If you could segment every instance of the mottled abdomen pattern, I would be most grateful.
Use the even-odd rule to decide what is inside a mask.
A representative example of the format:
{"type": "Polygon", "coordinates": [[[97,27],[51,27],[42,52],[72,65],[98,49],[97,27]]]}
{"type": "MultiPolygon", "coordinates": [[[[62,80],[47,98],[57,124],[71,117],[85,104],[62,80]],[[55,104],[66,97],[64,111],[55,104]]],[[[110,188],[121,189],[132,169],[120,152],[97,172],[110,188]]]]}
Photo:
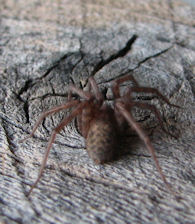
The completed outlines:
{"type": "Polygon", "coordinates": [[[113,158],[115,154],[117,145],[117,138],[116,129],[114,125],[111,121],[107,121],[102,119],[98,119],[91,123],[88,133],[86,141],[87,150],[90,157],[96,164],[100,164],[111,161],[113,158]]]}

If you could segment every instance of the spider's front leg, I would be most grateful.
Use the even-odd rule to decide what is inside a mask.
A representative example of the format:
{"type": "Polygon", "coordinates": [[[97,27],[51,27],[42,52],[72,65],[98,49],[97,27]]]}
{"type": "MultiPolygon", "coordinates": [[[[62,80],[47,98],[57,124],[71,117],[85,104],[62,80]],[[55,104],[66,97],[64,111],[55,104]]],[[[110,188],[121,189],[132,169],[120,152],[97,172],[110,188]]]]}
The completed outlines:
{"type": "Polygon", "coordinates": [[[68,101],[71,101],[72,99],[72,93],[75,93],[82,98],[86,100],[90,100],[92,96],[91,95],[89,92],[85,91],[81,90],[83,89],[78,88],[72,84],[69,85],[68,96],[68,101]]]}
{"type": "Polygon", "coordinates": [[[59,112],[59,111],[67,109],[75,106],[79,104],[81,102],[78,100],[72,100],[72,92],[74,92],[78,94],[78,95],[86,100],[89,100],[91,98],[91,94],[88,92],[83,91],[83,90],[78,88],[73,85],[70,85],[68,95],[68,102],[65,104],[58,106],[55,107],[49,110],[42,113],[35,125],[30,135],[25,138],[19,141],[22,142],[29,138],[33,136],[39,125],[40,125],[44,118],[52,114],[59,112]]]}
{"type": "Polygon", "coordinates": [[[94,95],[94,96],[99,103],[102,103],[103,101],[103,96],[99,89],[95,80],[93,76],[89,77],[88,81],[89,87],[89,91],[85,91],[79,88],[78,88],[72,84],[69,85],[68,97],[68,101],[70,101],[72,98],[72,94],[73,92],[80,96],[81,97],[86,100],[88,100],[92,99],[93,95],[91,93],[91,88],[92,88],[94,95]]]}
{"type": "Polygon", "coordinates": [[[34,188],[35,188],[39,181],[42,176],[44,170],[49,154],[51,148],[55,140],[56,136],[71,120],[75,117],[82,112],[83,108],[89,103],[86,101],[82,102],[81,102],[68,117],[64,118],[62,121],[53,131],[47,146],[43,159],[40,169],[39,174],[36,180],[32,186],[31,187],[27,195],[28,196],[29,196],[34,188]]]}
{"type": "Polygon", "coordinates": [[[119,78],[113,82],[112,91],[114,95],[114,97],[115,99],[120,97],[120,89],[119,89],[121,84],[127,81],[131,81],[133,84],[133,85],[138,87],[139,85],[138,83],[133,76],[134,75],[128,74],[130,75],[126,75],[120,78],[119,78]]]}
{"type": "Polygon", "coordinates": [[[68,102],[65,104],[58,106],[55,107],[47,111],[43,112],[35,124],[33,129],[29,136],[28,136],[25,138],[19,141],[20,143],[33,136],[39,125],[40,125],[44,118],[50,115],[58,112],[62,110],[64,110],[77,105],[80,103],[78,100],[74,100],[69,102],[68,102]]]}
{"type": "Polygon", "coordinates": [[[91,78],[90,76],[88,80],[89,82],[89,87],[92,88],[92,89],[94,93],[95,98],[98,100],[99,104],[101,104],[103,102],[104,98],[98,87],[96,82],[93,76],[91,76],[91,78]]]}

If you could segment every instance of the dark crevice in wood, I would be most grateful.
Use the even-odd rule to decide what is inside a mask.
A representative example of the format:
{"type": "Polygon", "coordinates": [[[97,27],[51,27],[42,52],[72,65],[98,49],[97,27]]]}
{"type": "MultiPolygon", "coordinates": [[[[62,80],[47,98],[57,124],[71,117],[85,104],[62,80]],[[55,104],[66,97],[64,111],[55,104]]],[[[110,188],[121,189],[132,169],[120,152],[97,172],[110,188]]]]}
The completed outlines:
{"type": "Polygon", "coordinates": [[[33,80],[32,79],[28,79],[25,83],[24,85],[20,90],[17,95],[19,97],[17,98],[21,100],[21,95],[34,85],[33,82],[33,80]]]}
{"type": "Polygon", "coordinates": [[[108,58],[104,60],[102,59],[95,67],[91,73],[92,77],[93,76],[100,70],[105,66],[107,65],[114,60],[119,59],[117,58],[123,57],[130,51],[133,44],[136,40],[138,36],[137,35],[133,35],[127,42],[124,48],[120,49],[119,51],[114,54],[113,54],[108,58]]]}
{"type": "Polygon", "coordinates": [[[20,89],[18,93],[14,92],[13,92],[18,100],[22,102],[23,102],[23,108],[25,115],[26,119],[26,123],[29,123],[29,108],[28,97],[25,101],[22,97],[22,95],[25,91],[26,93],[30,87],[31,89],[35,84],[32,79],[28,79],[27,81],[26,79],[25,85],[20,89]]]}
{"type": "Polygon", "coordinates": [[[44,118],[41,125],[42,125],[43,129],[44,128],[48,135],[49,135],[50,131],[47,129],[47,125],[45,125],[46,118],[44,118]]]}
{"type": "Polygon", "coordinates": [[[41,80],[48,76],[52,70],[56,68],[59,64],[59,63],[72,55],[72,53],[68,53],[66,54],[61,57],[55,62],[54,62],[50,68],[48,68],[46,72],[40,77],[35,80],[41,80]]]}
{"type": "MultiPolygon", "coordinates": [[[[49,93],[36,97],[29,99],[29,101],[33,101],[38,99],[43,100],[49,97],[61,97],[65,98],[69,96],[68,95],[67,93],[63,94],[55,93],[56,94],[50,93],[49,93]]],[[[72,94],[73,97],[76,97],[76,94],[72,94]]]]}
{"type": "MultiPolygon", "coordinates": [[[[172,48],[174,47],[172,46],[170,47],[165,49],[153,55],[147,57],[139,62],[138,62],[137,66],[136,66],[132,69],[130,69],[122,73],[116,77],[114,77],[110,79],[103,82],[104,84],[107,83],[108,83],[115,80],[116,79],[122,77],[126,75],[131,74],[133,75],[133,72],[137,69],[143,64],[149,60],[154,58],[158,57],[167,52],[172,48]]],[[[97,83],[100,84],[102,84],[102,82],[97,83]]]]}
{"type": "MultiPolygon", "coordinates": [[[[5,205],[3,206],[7,205],[6,201],[4,201],[0,196],[0,204],[5,205]]],[[[3,175],[3,174],[2,173],[2,175],[3,175]]]]}
{"type": "Polygon", "coordinates": [[[151,116],[149,115],[148,115],[144,116],[144,117],[139,119],[137,122],[143,122],[148,120],[148,118],[149,120],[151,116]]]}
{"type": "MultiPolygon", "coordinates": [[[[75,82],[73,78],[72,77],[72,76],[70,76],[70,80],[74,86],[75,82]]],[[[75,65],[75,67],[76,67],[76,66],[75,65]]]]}
{"type": "Polygon", "coordinates": [[[25,101],[23,107],[26,119],[26,123],[30,123],[29,116],[30,118],[29,113],[29,106],[28,101],[25,101]]]}
{"type": "Polygon", "coordinates": [[[24,101],[20,96],[21,95],[18,95],[15,93],[18,100],[21,100],[19,101],[23,102],[23,108],[26,119],[26,123],[29,123],[30,122],[29,117],[30,119],[29,112],[29,106],[28,99],[24,101]]]}
{"type": "Polygon", "coordinates": [[[149,60],[157,57],[160,56],[168,51],[172,48],[174,47],[172,46],[170,47],[165,49],[153,55],[147,57],[138,63],[138,65],[132,70],[134,70],[140,67],[141,65],[149,60]]]}

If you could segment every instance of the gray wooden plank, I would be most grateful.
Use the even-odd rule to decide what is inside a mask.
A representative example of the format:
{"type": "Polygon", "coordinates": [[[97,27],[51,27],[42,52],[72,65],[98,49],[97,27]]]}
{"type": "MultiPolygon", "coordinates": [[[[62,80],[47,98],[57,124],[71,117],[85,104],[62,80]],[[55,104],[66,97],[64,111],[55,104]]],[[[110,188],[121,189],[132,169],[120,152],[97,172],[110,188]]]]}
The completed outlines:
{"type": "Polygon", "coordinates": [[[0,173],[1,184],[0,189],[0,220],[4,223],[194,223],[194,103],[195,84],[194,79],[195,50],[194,27],[194,8],[178,1],[137,1],[122,0],[118,1],[38,1],[27,1],[1,0],[0,53],[0,161],[1,168],[0,173]],[[78,132],[74,121],[69,125],[58,135],[55,143],[52,148],[44,174],[39,184],[30,197],[25,197],[29,187],[36,179],[48,139],[52,130],[69,111],[63,112],[47,118],[37,131],[34,138],[29,139],[22,144],[18,141],[28,135],[41,112],[55,106],[66,102],[68,85],[73,82],[78,86],[84,86],[88,77],[93,75],[101,89],[108,88],[107,96],[112,104],[112,97],[110,89],[112,81],[126,72],[131,72],[141,85],[158,88],[173,103],[179,105],[184,109],[170,107],[149,94],[146,98],[143,94],[138,98],[156,105],[164,115],[164,125],[178,136],[177,140],[169,136],[161,130],[157,121],[149,111],[139,110],[134,111],[135,118],[147,131],[155,148],[161,166],[168,180],[182,198],[178,201],[167,191],[144,144],[131,129],[127,130],[120,150],[124,151],[123,155],[116,161],[103,165],[95,165],[89,158],[85,149],[85,142],[78,132]],[[131,50],[127,47],[127,43],[134,34],[139,35],[131,50]],[[120,51],[126,47],[125,55],[120,51]]]}

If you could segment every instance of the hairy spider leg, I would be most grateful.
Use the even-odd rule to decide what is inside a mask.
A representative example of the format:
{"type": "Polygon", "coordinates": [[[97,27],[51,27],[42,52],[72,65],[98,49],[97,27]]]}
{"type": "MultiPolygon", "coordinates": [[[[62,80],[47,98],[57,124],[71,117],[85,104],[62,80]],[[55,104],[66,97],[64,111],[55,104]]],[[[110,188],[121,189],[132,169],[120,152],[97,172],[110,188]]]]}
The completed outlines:
{"type": "Polygon", "coordinates": [[[153,147],[149,138],[145,132],[141,127],[134,119],[131,113],[126,109],[126,105],[125,105],[121,102],[116,102],[116,107],[124,117],[126,119],[130,126],[132,126],[138,134],[139,136],[144,142],[154,161],[157,169],[161,177],[161,178],[167,187],[174,196],[175,194],[175,193],[170,186],[165,177],[160,166],[157,158],[155,152],[154,147],[153,147]]]}
{"type": "Polygon", "coordinates": [[[139,86],[139,85],[133,76],[134,75],[129,74],[131,75],[126,75],[123,77],[119,78],[113,82],[112,91],[114,95],[114,97],[115,99],[120,97],[120,88],[119,88],[122,83],[128,81],[132,81],[132,82],[135,86],[139,86]]]}
{"type": "MultiPolygon", "coordinates": [[[[103,101],[103,97],[93,77],[90,77],[88,80],[89,87],[89,91],[85,91],[76,87],[75,86],[71,84],[69,88],[68,96],[68,100],[72,99],[72,95],[73,91],[75,93],[86,100],[92,100],[95,96],[95,100],[96,98],[98,104],[101,105],[103,101]],[[91,89],[91,87],[94,93],[94,96],[89,92],[91,91],[91,89]]],[[[77,119],[77,123],[79,130],[84,138],[85,137],[86,137],[88,132],[90,120],[92,116],[92,109],[90,105],[88,107],[83,110],[81,114],[78,115],[77,119]]]]}
{"type": "Polygon", "coordinates": [[[133,107],[138,107],[148,109],[154,113],[158,120],[163,131],[169,135],[175,138],[177,138],[176,136],[165,129],[163,124],[162,117],[158,110],[157,110],[156,106],[149,104],[138,102],[133,101],[131,100],[132,96],[132,92],[142,92],[155,93],[161,99],[165,101],[168,105],[178,107],[180,106],[175,105],[170,103],[168,99],[160,93],[157,89],[153,88],[145,87],[128,87],[126,91],[123,97],[124,97],[123,102],[124,102],[129,105],[128,108],[129,109],[133,107]]]}
{"type": "Polygon", "coordinates": [[[68,117],[64,118],[60,124],[54,129],[52,133],[46,149],[40,169],[38,176],[36,180],[32,186],[31,187],[27,195],[28,196],[29,196],[34,188],[35,188],[39,181],[42,176],[44,170],[49,154],[51,148],[53,143],[54,143],[56,136],[73,118],[79,114],[88,103],[87,101],[83,101],[85,102],[81,102],[68,117]]]}
{"type": "Polygon", "coordinates": [[[88,80],[94,92],[95,99],[96,98],[99,102],[101,104],[103,102],[104,98],[102,94],[99,89],[99,87],[98,87],[96,82],[94,78],[94,77],[91,76],[88,80]]]}
{"type": "MultiPolygon", "coordinates": [[[[114,80],[113,83],[112,90],[114,98],[116,99],[121,97],[120,90],[120,85],[125,82],[127,81],[131,81],[132,82],[134,86],[139,86],[138,82],[135,79],[132,74],[127,74],[129,75],[126,75],[117,79],[118,80],[114,80]]],[[[115,110],[115,116],[119,125],[120,128],[121,126],[122,130],[125,122],[125,121],[124,117],[119,115],[121,114],[117,111],[119,110],[115,110]]],[[[130,103],[131,99],[131,98],[130,94],[127,102],[130,103]]],[[[129,91],[129,88],[128,89],[129,91]]],[[[129,95],[129,92],[128,93],[129,95]]]]}
{"type": "Polygon", "coordinates": [[[163,96],[157,89],[149,87],[134,87],[130,88],[131,92],[134,92],[139,93],[137,92],[151,93],[156,94],[159,98],[163,100],[169,105],[175,107],[180,108],[180,107],[174,104],[171,104],[167,97],[163,96]]]}
{"type": "Polygon", "coordinates": [[[47,111],[43,112],[35,124],[33,129],[29,136],[28,136],[25,138],[19,141],[20,143],[33,136],[38,127],[45,117],[47,117],[47,116],[60,111],[63,110],[64,110],[77,105],[80,103],[78,100],[74,100],[69,102],[68,102],[65,104],[55,107],[54,107],[47,111]]]}
{"type": "MultiPolygon", "coordinates": [[[[72,100],[72,94],[73,92],[77,94],[78,96],[82,97],[87,100],[88,100],[92,97],[89,91],[88,92],[83,90],[79,88],[78,88],[72,84],[69,85],[68,96],[68,101],[72,100]]],[[[78,115],[77,119],[75,120],[77,120],[77,124],[79,128],[79,132],[80,130],[82,133],[82,128],[81,115],[78,115]]]]}
{"type": "MultiPolygon", "coordinates": [[[[70,84],[68,94],[68,101],[72,99],[72,93],[75,93],[82,98],[86,99],[84,100],[88,100],[92,99],[93,96],[92,95],[90,92],[91,91],[85,91],[79,88],[78,88],[72,84],[70,84]]],[[[84,130],[82,119],[82,113],[78,115],[76,121],[77,119],[77,122],[78,128],[82,135],[84,136],[83,131],[84,133],[85,128],[84,130]]]]}
{"type": "Polygon", "coordinates": [[[91,76],[90,78],[89,76],[88,83],[89,90],[91,93],[91,89],[93,92],[93,96],[95,100],[92,107],[89,103],[89,106],[83,109],[82,113],[78,116],[77,120],[79,128],[79,129],[81,132],[82,136],[86,138],[89,130],[90,126],[92,120],[104,101],[104,98],[98,87],[96,82],[93,76],[91,76]]]}
{"type": "MultiPolygon", "coordinates": [[[[93,76],[89,77],[88,82],[89,89],[88,91],[84,91],[72,85],[71,87],[71,91],[69,91],[69,99],[73,91],[74,92],[75,92],[82,97],[85,95],[83,94],[87,94],[88,100],[93,99],[93,97],[97,100],[96,105],[98,107],[100,107],[103,102],[104,99],[102,94],[99,89],[93,76]],[[91,94],[91,90],[93,91],[93,95],[91,94]]],[[[84,137],[86,137],[89,129],[91,117],[93,117],[93,111],[97,108],[93,108],[89,105],[88,107],[84,109],[80,115],[78,115],[77,120],[78,127],[81,133],[84,137]]]]}
{"type": "Polygon", "coordinates": [[[90,100],[92,96],[90,92],[86,91],[82,91],[84,90],[78,88],[72,84],[70,84],[68,94],[68,101],[72,99],[72,94],[73,92],[80,96],[81,97],[86,100],[90,100]]]}

